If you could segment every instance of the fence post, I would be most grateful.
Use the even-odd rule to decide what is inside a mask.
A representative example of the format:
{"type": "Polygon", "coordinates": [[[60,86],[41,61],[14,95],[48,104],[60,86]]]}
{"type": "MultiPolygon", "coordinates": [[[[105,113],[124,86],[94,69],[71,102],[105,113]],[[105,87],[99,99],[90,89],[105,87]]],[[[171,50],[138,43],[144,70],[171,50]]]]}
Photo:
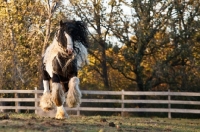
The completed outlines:
{"type": "Polygon", "coordinates": [[[35,96],[34,94],[35,98],[35,114],[37,114],[38,100],[37,102],[38,96],[37,91],[37,87],[35,87],[35,96]]]}
{"type": "Polygon", "coordinates": [[[122,108],[121,115],[123,118],[124,114],[124,90],[122,90],[121,101],[122,99],[121,108],[122,108]]]}
{"type": "Polygon", "coordinates": [[[170,89],[168,89],[168,118],[171,119],[171,111],[170,113],[171,107],[171,103],[170,102],[171,98],[170,93],[170,89]]]}
{"type": "MultiPolygon", "coordinates": [[[[20,103],[21,102],[15,101],[15,107],[16,107],[15,111],[16,113],[20,113],[22,111],[19,109],[20,103]]],[[[15,98],[18,98],[19,97],[18,93],[16,93],[14,94],[15,98]]]]}
{"type": "Polygon", "coordinates": [[[80,116],[80,105],[78,105],[77,108],[77,116],[80,116]]]}

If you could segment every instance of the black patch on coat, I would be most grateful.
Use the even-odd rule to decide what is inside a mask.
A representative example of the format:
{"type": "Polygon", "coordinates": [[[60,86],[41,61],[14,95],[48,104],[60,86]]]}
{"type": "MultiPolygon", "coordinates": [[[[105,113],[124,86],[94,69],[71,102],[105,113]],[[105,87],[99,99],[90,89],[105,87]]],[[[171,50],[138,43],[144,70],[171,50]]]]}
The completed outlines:
{"type": "Polygon", "coordinates": [[[78,60],[74,59],[68,64],[66,69],[63,69],[68,61],[69,60],[73,57],[71,56],[62,56],[61,52],[60,54],[59,52],[56,57],[54,57],[52,65],[53,67],[53,71],[54,73],[62,76],[68,78],[75,76],[77,76],[78,71],[77,68],[77,61],[78,60]]]}

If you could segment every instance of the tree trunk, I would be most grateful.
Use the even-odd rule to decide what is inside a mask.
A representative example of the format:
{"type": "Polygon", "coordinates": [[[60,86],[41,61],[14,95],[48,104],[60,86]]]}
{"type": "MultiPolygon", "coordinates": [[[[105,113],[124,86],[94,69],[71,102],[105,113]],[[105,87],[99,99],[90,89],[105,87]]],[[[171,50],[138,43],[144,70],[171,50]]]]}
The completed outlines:
{"type": "Polygon", "coordinates": [[[101,54],[102,52],[101,59],[102,71],[102,75],[104,86],[106,89],[107,87],[109,91],[110,90],[109,87],[108,73],[107,70],[106,54],[106,45],[105,40],[102,39],[101,26],[100,15],[100,11],[101,9],[99,1],[94,0],[94,5],[96,5],[94,13],[94,17],[96,22],[97,27],[97,31],[98,35],[99,45],[100,45],[102,49],[101,54]]]}
{"type": "MultiPolygon", "coordinates": [[[[17,54],[15,53],[15,49],[17,45],[17,43],[15,39],[15,35],[13,30],[11,26],[10,31],[11,41],[13,46],[12,53],[13,51],[12,65],[13,63],[12,76],[12,81],[13,85],[12,85],[14,88],[14,90],[18,90],[17,85],[16,87],[17,78],[18,74],[17,76],[17,54]]],[[[15,104],[16,107],[20,106],[20,103],[16,101],[15,104]]],[[[20,97],[19,96],[18,93],[15,93],[14,96],[16,98],[20,97]]],[[[16,113],[20,113],[20,110],[18,109],[15,110],[16,113]]]]}
{"type": "Polygon", "coordinates": [[[106,51],[105,47],[105,43],[103,42],[104,43],[104,47],[102,47],[102,66],[103,78],[104,86],[106,89],[107,87],[109,91],[110,90],[108,77],[107,66],[106,58],[106,54],[105,49],[106,51]]]}

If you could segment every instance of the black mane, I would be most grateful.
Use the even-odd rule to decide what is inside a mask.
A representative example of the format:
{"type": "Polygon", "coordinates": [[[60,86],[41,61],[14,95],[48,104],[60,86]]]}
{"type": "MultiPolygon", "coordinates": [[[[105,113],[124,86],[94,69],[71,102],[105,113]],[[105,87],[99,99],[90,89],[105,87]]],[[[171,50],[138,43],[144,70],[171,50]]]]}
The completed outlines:
{"type": "Polygon", "coordinates": [[[87,25],[83,22],[81,21],[70,20],[63,22],[64,21],[60,21],[60,30],[57,35],[58,41],[63,47],[66,47],[67,43],[67,39],[64,34],[64,32],[65,32],[71,36],[73,43],[76,41],[81,42],[87,49],[88,47],[88,34],[87,25]]]}

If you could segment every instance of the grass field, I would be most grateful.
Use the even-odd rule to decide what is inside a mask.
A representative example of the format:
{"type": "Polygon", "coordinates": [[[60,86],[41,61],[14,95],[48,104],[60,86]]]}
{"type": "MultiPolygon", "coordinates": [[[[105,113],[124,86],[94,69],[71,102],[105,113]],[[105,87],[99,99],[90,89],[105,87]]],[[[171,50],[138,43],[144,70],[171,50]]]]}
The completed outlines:
{"type": "Polygon", "coordinates": [[[44,117],[40,117],[34,114],[27,114],[5,113],[0,113],[0,132],[200,132],[200,119],[179,119],[157,118],[145,118],[131,117],[109,116],[72,116],[68,119],[58,120],[54,118],[44,117]]]}

